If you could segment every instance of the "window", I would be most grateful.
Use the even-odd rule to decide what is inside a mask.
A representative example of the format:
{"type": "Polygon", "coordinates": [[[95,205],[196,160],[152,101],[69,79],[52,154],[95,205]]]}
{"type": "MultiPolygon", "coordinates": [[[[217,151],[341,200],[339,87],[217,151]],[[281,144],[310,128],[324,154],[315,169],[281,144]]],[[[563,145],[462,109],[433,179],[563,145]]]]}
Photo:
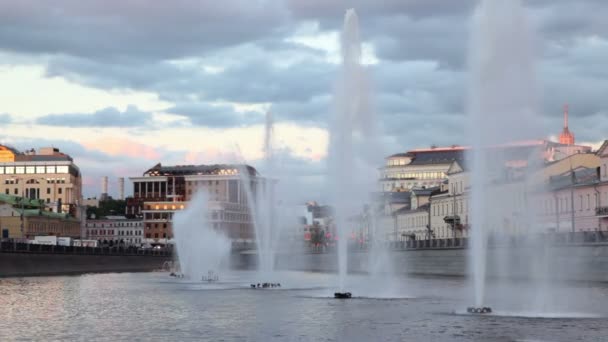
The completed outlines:
{"type": "Polygon", "coordinates": [[[7,166],[5,169],[5,173],[8,174],[14,174],[15,172],[15,168],[11,166],[7,166]]]}
{"type": "Polygon", "coordinates": [[[18,174],[24,174],[25,172],[25,167],[21,167],[23,166],[19,167],[15,167],[15,173],[18,174]]]}
{"type": "Polygon", "coordinates": [[[52,189],[48,188],[46,190],[47,195],[51,194],[51,190],[52,189]]]}
{"type": "Polygon", "coordinates": [[[69,171],[69,170],[68,166],[57,166],[56,169],[57,173],[68,173],[69,171]]]}
{"type": "Polygon", "coordinates": [[[46,173],[46,168],[43,166],[36,166],[36,173],[38,174],[42,174],[46,173]]]}
{"type": "Polygon", "coordinates": [[[18,190],[16,187],[14,190],[14,195],[18,195],[19,193],[18,194],[18,190]]]}
{"type": "Polygon", "coordinates": [[[62,194],[62,188],[61,187],[57,189],[58,193],[58,194],[62,194]]]}
{"type": "Polygon", "coordinates": [[[33,174],[35,173],[35,169],[37,169],[33,166],[29,166],[27,167],[26,168],[26,173],[29,174],[33,174]]]}

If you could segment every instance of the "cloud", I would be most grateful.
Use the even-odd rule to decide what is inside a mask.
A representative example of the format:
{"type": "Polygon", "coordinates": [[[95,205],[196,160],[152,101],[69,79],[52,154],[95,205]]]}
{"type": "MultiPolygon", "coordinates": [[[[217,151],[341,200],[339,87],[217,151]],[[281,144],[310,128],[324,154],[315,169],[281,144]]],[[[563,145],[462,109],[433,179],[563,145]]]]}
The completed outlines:
{"type": "Polygon", "coordinates": [[[118,2],[110,4],[101,0],[92,0],[85,3],[68,0],[61,0],[50,3],[31,0],[16,2],[0,2],[0,39],[3,47],[12,51],[31,53],[67,54],[92,59],[102,60],[108,63],[134,59],[150,61],[171,59],[176,57],[200,55],[210,50],[254,40],[281,32],[282,23],[288,18],[281,2],[260,0],[228,0],[220,3],[213,1],[181,0],[169,2],[158,2],[145,4],[135,1],[118,2]]]}
{"type": "Polygon", "coordinates": [[[207,103],[182,103],[174,107],[167,109],[166,112],[172,114],[188,118],[194,124],[214,128],[222,128],[244,126],[248,126],[262,123],[264,119],[264,115],[255,111],[237,111],[233,105],[214,105],[207,103]]]}
{"type": "Polygon", "coordinates": [[[43,125],[55,126],[78,127],[129,127],[144,126],[150,123],[152,117],[152,113],[140,111],[136,106],[129,105],[123,113],[114,107],[110,107],[91,113],[78,113],[56,114],[49,114],[36,119],[36,123],[43,125]]]}
{"type": "Polygon", "coordinates": [[[106,139],[93,141],[86,141],[81,144],[88,149],[101,151],[111,156],[119,156],[144,159],[151,161],[159,161],[162,156],[156,148],[151,146],[139,143],[133,140],[122,138],[110,138],[106,139]]]}
{"type": "Polygon", "coordinates": [[[13,119],[11,115],[7,113],[0,113],[0,123],[5,124],[3,125],[9,124],[13,122],[13,119]]]}
{"type": "MultiPolygon", "coordinates": [[[[334,108],[333,84],[339,71],[339,33],[346,8],[354,7],[359,15],[360,33],[372,62],[369,66],[371,111],[381,130],[381,139],[389,153],[435,144],[463,144],[466,138],[467,60],[471,15],[477,0],[387,0],[373,1],[227,0],[220,3],[203,0],[181,0],[143,5],[139,2],[76,1],[61,0],[50,3],[26,0],[17,2],[0,2],[0,52],[14,57],[3,60],[5,64],[33,64],[44,70],[46,77],[114,94],[134,91],[156,96],[164,105],[131,107],[121,112],[124,103],[97,104],[88,111],[79,109],[51,110],[44,113],[68,113],[44,115],[36,120],[33,129],[39,126],[92,127],[121,127],[143,136],[155,131],[155,138],[140,142],[117,140],[108,132],[107,143],[96,138],[83,150],[108,163],[92,163],[92,168],[121,167],[120,160],[132,158],[143,168],[156,159],[165,163],[233,158],[225,140],[214,149],[206,144],[202,151],[168,151],[187,124],[206,134],[222,134],[241,144],[249,158],[260,155],[252,130],[261,130],[265,109],[270,107],[278,125],[292,125],[315,133],[300,140],[290,137],[285,168],[303,178],[304,189],[313,189],[312,182],[321,178],[324,155],[318,146],[306,152],[325,128],[334,108]],[[165,115],[167,120],[159,123],[159,115],[165,115]]],[[[598,141],[604,139],[606,130],[599,122],[605,113],[606,73],[605,62],[608,58],[608,23],[604,18],[608,5],[606,1],[532,0],[523,2],[536,33],[534,38],[538,61],[537,77],[541,91],[538,110],[548,134],[556,134],[561,128],[562,103],[570,103],[571,127],[579,141],[598,141]]],[[[4,109],[16,117],[21,114],[11,109],[4,109]]]]}

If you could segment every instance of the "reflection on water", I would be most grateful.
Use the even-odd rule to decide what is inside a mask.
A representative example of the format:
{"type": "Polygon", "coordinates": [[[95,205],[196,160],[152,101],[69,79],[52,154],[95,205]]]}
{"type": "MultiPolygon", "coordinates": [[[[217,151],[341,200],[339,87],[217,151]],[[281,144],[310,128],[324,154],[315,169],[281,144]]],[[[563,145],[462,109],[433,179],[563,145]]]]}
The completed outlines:
{"type": "Polygon", "coordinates": [[[573,286],[562,290],[561,295],[569,294],[567,303],[570,314],[564,311],[554,313],[555,318],[520,317],[526,313],[506,312],[514,317],[459,315],[451,314],[467,306],[468,299],[462,299],[467,292],[462,280],[422,278],[409,279],[399,299],[359,298],[351,300],[334,300],[330,295],[334,281],[331,275],[308,273],[283,273],[282,289],[251,289],[248,284],[255,276],[249,272],[226,274],[218,283],[196,283],[169,278],[165,273],[135,274],[107,274],[42,278],[0,279],[0,341],[22,340],[153,341],[177,340],[276,341],[290,340],[363,341],[391,340],[432,341],[574,341],[608,341],[604,329],[605,318],[588,318],[589,314],[606,317],[608,312],[607,288],[600,286],[573,286]],[[576,312],[583,316],[573,319],[576,312]]]}

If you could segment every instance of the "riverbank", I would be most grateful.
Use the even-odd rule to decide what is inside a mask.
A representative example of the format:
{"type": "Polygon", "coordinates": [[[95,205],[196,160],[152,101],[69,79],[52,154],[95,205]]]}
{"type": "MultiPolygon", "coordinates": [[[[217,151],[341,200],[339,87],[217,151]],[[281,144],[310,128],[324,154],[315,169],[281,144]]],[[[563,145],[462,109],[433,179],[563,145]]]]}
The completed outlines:
{"type": "MultiPolygon", "coordinates": [[[[593,243],[591,244],[576,244],[533,246],[499,246],[488,249],[486,261],[486,276],[492,278],[508,277],[514,279],[544,278],[555,280],[590,282],[608,282],[608,243],[593,243]]],[[[451,248],[426,248],[395,250],[387,251],[385,257],[382,261],[384,269],[391,268],[394,273],[427,276],[467,277],[471,275],[469,264],[469,250],[462,247],[451,248]]],[[[285,253],[277,255],[275,268],[285,270],[324,272],[336,272],[338,268],[337,254],[333,253],[285,253]]],[[[365,251],[352,251],[348,258],[348,272],[353,273],[365,273],[371,270],[369,253],[365,251]]],[[[256,262],[256,256],[252,255],[249,260],[252,264],[256,262]]]]}
{"type": "Polygon", "coordinates": [[[158,270],[162,268],[164,263],[172,259],[168,256],[140,255],[82,255],[47,253],[12,253],[4,252],[0,254],[0,278],[13,277],[45,276],[66,275],[74,275],[90,273],[142,272],[148,272],[158,270]]]}
{"type": "Polygon", "coordinates": [[[149,249],[145,250],[132,247],[90,247],[31,244],[7,241],[1,241],[0,246],[0,277],[52,276],[57,275],[73,275],[89,273],[134,272],[147,272],[161,269],[164,263],[173,259],[173,253],[169,250],[155,250],[149,249]]]}

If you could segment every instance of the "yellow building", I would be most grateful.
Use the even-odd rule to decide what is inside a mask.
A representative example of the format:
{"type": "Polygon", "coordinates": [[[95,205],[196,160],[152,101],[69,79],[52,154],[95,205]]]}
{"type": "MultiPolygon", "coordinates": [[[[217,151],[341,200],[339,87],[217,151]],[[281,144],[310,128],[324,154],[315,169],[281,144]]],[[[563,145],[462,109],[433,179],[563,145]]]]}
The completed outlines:
{"type": "Polygon", "coordinates": [[[39,200],[33,200],[15,196],[0,194],[0,226],[1,238],[6,239],[20,239],[24,238],[31,239],[35,236],[40,235],[49,235],[78,238],[80,235],[80,222],[66,214],[60,214],[51,212],[44,210],[44,203],[39,200]]]}
{"type": "Polygon", "coordinates": [[[78,213],[76,209],[82,199],[82,179],[80,171],[70,156],[61,152],[56,148],[49,147],[23,152],[19,152],[7,146],[0,145],[0,194],[10,195],[42,200],[50,208],[59,213],[69,213],[76,217],[78,213]]]}

